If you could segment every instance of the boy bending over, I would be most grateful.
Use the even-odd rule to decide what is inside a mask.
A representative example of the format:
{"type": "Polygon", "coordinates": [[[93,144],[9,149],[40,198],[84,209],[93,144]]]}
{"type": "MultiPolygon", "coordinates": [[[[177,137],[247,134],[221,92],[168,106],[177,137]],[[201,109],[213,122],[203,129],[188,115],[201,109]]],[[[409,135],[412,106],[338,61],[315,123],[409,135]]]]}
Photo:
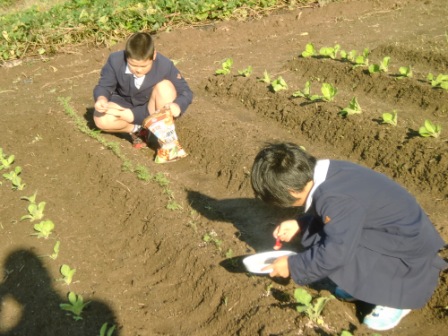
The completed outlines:
{"type": "Polygon", "coordinates": [[[301,232],[301,243],[305,250],[293,256],[279,258],[268,268],[273,268],[269,276],[291,277],[297,284],[306,285],[324,278],[330,278],[337,286],[335,295],[345,299],[356,299],[376,305],[372,312],[364,318],[363,323],[373,330],[387,330],[393,328],[413,309],[422,307],[430,298],[437,285],[440,272],[448,266],[446,262],[438,256],[438,251],[444,246],[444,242],[416,200],[406,190],[384,175],[350,162],[334,160],[318,160],[293,143],[268,144],[259,152],[254,161],[251,178],[255,195],[265,202],[284,207],[305,206],[305,217],[283,221],[273,232],[274,237],[289,242],[297,233],[301,232]]]}

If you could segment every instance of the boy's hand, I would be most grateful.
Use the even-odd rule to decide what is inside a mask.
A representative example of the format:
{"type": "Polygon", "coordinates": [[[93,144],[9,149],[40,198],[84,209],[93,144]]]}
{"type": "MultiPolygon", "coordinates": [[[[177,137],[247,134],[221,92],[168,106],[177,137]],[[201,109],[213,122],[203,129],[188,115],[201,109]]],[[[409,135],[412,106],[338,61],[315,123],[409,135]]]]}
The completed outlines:
{"type": "MultiPolygon", "coordinates": [[[[300,229],[297,220],[288,220],[283,222],[274,230],[273,235],[277,240],[288,242],[298,233],[300,229]]],[[[274,249],[280,249],[278,248],[277,248],[274,245],[274,249]]]]}
{"type": "Polygon", "coordinates": [[[102,97],[98,97],[97,101],[96,101],[94,106],[96,111],[100,112],[101,113],[106,113],[109,107],[108,101],[106,98],[101,96],[102,97]]]}
{"type": "Polygon", "coordinates": [[[164,104],[164,109],[169,110],[170,110],[173,117],[176,118],[180,116],[181,110],[178,104],[174,103],[169,103],[165,105],[164,104]]]}
{"type": "Polygon", "coordinates": [[[267,270],[272,269],[272,271],[268,274],[272,277],[281,277],[286,278],[290,276],[289,268],[288,263],[288,256],[284,256],[278,258],[271,264],[263,268],[262,270],[267,270]]]}

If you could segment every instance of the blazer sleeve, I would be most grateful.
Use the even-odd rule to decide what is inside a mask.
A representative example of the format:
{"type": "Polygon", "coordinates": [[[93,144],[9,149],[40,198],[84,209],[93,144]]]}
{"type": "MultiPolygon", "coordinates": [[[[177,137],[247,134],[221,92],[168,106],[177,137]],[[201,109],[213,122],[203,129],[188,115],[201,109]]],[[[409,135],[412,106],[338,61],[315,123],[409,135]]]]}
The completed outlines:
{"type": "Polygon", "coordinates": [[[188,107],[192,102],[193,94],[187,82],[181,74],[179,70],[176,68],[172,62],[170,62],[170,68],[168,72],[167,79],[171,81],[175,87],[177,93],[177,97],[175,98],[174,103],[178,104],[181,110],[181,115],[186,111],[188,107]]]}
{"type": "Polygon", "coordinates": [[[100,78],[98,84],[95,86],[93,94],[95,102],[99,96],[105,96],[109,101],[118,84],[117,75],[115,68],[118,66],[113,60],[113,53],[108,58],[107,62],[103,67],[100,74],[100,78]]]}
{"type": "Polygon", "coordinates": [[[321,239],[315,241],[315,243],[306,250],[288,258],[288,263],[291,276],[295,282],[302,285],[309,284],[327,277],[336,270],[344,266],[356,249],[360,239],[363,226],[366,216],[366,210],[355,200],[348,196],[340,195],[330,195],[321,197],[316,203],[316,214],[322,219],[323,228],[319,235],[321,239]]]}

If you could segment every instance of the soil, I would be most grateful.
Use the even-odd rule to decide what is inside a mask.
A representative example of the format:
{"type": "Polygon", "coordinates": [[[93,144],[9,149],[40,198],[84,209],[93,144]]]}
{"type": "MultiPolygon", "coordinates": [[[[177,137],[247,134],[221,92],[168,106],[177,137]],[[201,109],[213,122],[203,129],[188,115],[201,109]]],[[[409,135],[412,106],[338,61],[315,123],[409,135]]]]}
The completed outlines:
{"type": "MultiPolygon", "coordinates": [[[[319,157],[354,161],[390,176],[414,194],[444,239],[448,242],[448,143],[448,91],[431,87],[426,80],[427,73],[448,73],[447,2],[432,0],[342,1],[276,12],[264,17],[179,28],[155,35],[157,50],[175,61],[196,95],[186,114],[175,123],[178,135],[189,156],[172,164],[155,165],[153,149],[134,150],[126,137],[102,133],[103,138],[116,143],[122,154],[129,160],[169,179],[168,196],[158,182],[138,179],[134,173],[122,169],[123,159],[98,141],[81,132],[59,98],[70,98],[70,108],[92,128],[93,88],[108,54],[123,47],[123,43],[109,48],[77,47],[52,57],[2,65],[0,80],[0,95],[2,102],[0,146],[5,154],[15,154],[15,166],[21,166],[25,190],[14,190],[5,178],[0,186],[0,265],[3,275],[0,281],[0,335],[97,335],[104,322],[117,327],[113,335],[338,335],[345,329],[357,335],[374,335],[361,322],[370,305],[330,300],[322,313],[323,323],[315,324],[295,310],[293,293],[296,286],[292,281],[247,273],[241,263],[243,256],[272,249],[274,224],[302,210],[269,208],[253,198],[248,175],[255,154],[266,141],[293,141],[319,157]],[[318,48],[339,43],[344,50],[371,49],[370,63],[378,63],[385,56],[391,56],[389,72],[370,76],[364,69],[339,60],[299,57],[309,41],[318,48]],[[49,239],[37,239],[30,220],[20,220],[27,212],[27,198],[37,192],[37,202],[46,201],[45,216],[57,225],[49,239]],[[291,96],[312,78],[312,92],[318,95],[321,82],[333,83],[339,91],[333,102],[311,102],[291,96]],[[78,322],[59,307],[71,290],[89,302],[78,322]],[[440,138],[420,138],[418,130],[426,118],[443,126],[440,138]],[[283,76],[289,90],[274,92],[261,80],[265,69],[273,79],[283,76]],[[343,118],[338,113],[356,95],[364,113],[343,118]],[[77,270],[70,286],[61,281],[60,267],[64,264],[77,270]],[[216,76],[215,72],[227,57],[235,60],[230,76],[216,76]],[[382,113],[398,110],[398,126],[381,124],[382,113]],[[414,77],[397,79],[398,67],[411,65],[414,77]],[[49,258],[57,240],[61,243],[57,260],[49,258]],[[239,76],[237,70],[253,66],[251,77],[239,76]],[[168,210],[170,198],[183,208],[168,210]]],[[[448,327],[448,274],[444,272],[436,291],[425,307],[413,311],[395,328],[380,335],[443,335],[448,327]]],[[[323,281],[308,288],[315,297],[329,295],[329,284],[323,281]]]]}

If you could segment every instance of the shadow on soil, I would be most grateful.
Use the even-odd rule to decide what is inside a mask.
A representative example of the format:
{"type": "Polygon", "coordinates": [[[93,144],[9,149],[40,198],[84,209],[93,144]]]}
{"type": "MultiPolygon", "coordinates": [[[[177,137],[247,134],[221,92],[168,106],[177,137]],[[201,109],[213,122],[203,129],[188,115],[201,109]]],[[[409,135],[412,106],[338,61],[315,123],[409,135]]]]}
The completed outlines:
{"type": "MultiPolygon", "coordinates": [[[[55,336],[60,335],[98,335],[102,325],[107,322],[109,327],[117,325],[114,313],[106,304],[98,300],[90,301],[83,311],[81,320],[75,321],[70,314],[59,307],[60,303],[68,303],[68,299],[59,295],[52,287],[52,279],[37,255],[27,250],[18,250],[11,253],[5,261],[3,281],[0,285],[0,336],[37,335],[55,336]]],[[[114,335],[120,335],[119,331],[115,330],[114,335]]]]}

